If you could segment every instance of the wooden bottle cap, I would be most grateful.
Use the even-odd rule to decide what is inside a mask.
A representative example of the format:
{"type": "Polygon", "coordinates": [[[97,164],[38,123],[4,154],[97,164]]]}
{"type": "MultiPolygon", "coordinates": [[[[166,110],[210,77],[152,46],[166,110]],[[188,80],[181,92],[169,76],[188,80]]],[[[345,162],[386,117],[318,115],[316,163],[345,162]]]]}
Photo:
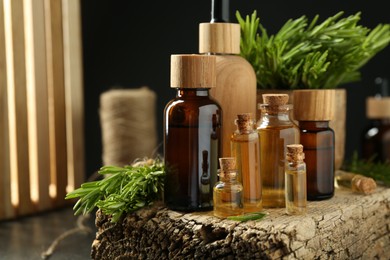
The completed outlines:
{"type": "Polygon", "coordinates": [[[262,95],[264,104],[266,104],[269,106],[281,106],[287,104],[289,99],[289,95],[287,94],[264,94],[262,95]]]}
{"type": "Polygon", "coordinates": [[[376,98],[378,97],[368,97],[366,100],[366,114],[367,118],[372,119],[379,119],[390,118],[390,97],[382,97],[376,98]]]}
{"type": "Polygon", "coordinates": [[[334,116],[335,98],[335,89],[316,89],[314,90],[293,90],[294,119],[300,121],[328,121],[332,120],[334,116]]]}
{"type": "Polygon", "coordinates": [[[303,152],[303,145],[299,144],[289,144],[291,145],[286,145],[287,151],[286,157],[287,161],[292,162],[296,162],[303,161],[305,157],[305,155],[303,152]]]}
{"type": "Polygon", "coordinates": [[[234,170],[236,170],[236,161],[235,157],[222,157],[224,158],[219,158],[220,165],[221,171],[226,172],[234,170]]]}
{"type": "Polygon", "coordinates": [[[199,53],[207,53],[230,54],[240,54],[240,25],[235,23],[200,23],[199,28],[199,53]]]}
{"type": "Polygon", "coordinates": [[[180,55],[171,55],[171,73],[170,77],[171,81],[171,88],[211,88],[216,86],[216,57],[211,55],[187,54],[180,55]]]}

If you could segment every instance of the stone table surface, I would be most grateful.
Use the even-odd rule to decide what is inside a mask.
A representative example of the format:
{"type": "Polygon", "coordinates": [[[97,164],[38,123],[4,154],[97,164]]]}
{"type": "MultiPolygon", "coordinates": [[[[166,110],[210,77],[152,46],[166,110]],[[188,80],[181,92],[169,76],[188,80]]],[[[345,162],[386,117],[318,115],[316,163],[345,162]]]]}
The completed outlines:
{"type": "MultiPolygon", "coordinates": [[[[65,232],[76,227],[78,217],[73,215],[73,210],[68,207],[60,209],[25,217],[0,222],[0,260],[34,260],[42,259],[40,254],[51,245],[52,241],[65,232]]],[[[94,239],[96,229],[94,223],[95,215],[91,214],[89,218],[84,218],[83,224],[91,229],[91,233],[75,233],[67,237],[59,243],[50,260],[79,260],[90,259],[91,245],[94,239]]]]}

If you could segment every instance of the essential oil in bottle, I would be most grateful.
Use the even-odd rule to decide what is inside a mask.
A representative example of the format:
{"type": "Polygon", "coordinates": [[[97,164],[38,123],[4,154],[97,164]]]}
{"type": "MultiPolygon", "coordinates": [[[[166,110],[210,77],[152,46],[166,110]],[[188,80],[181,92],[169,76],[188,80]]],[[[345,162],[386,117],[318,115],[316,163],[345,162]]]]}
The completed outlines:
{"type": "Polygon", "coordinates": [[[306,158],[307,176],[307,197],[308,201],[330,199],[334,194],[335,147],[335,137],[333,129],[330,128],[329,121],[333,119],[335,92],[334,90],[293,90],[294,99],[294,119],[299,122],[300,136],[300,143],[303,145],[306,158]]]}
{"type": "Polygon", "coordinates": [[[213,192],[214,210],[214,216],[218,217],[225,218],[229,216],[233,216],[240,215],[244,213],[243,209],[242,196],[243,186],[237,179],[236,159],[233,157],[225,157],[219,159],[220,163],[219,177],[219,181],[215,184],[213,192]]]}
{"type": "Polygon", "coordinates": [[[213,210],[213,198],[212,191],[217,178],[218,159],[221,152],[221,144],[220,140],[221,130],[221,106],[209,96],[209,89],[215,86],[215,57],[203,55],[171,55],[171,87],[176,89],[176,97],[166,105],[164,113],[164,158],[167,169],[164,192],[164,201],[167,207],[173,210],[190,212],[195,211],[213,210]]]}
{"type": "Polygon", "coordinates": [[[237,130],[231,135],[231,155],[236,158],[238,174],[238,180],[243,184],[243,196],[244,212],[258,212],[262,210],[262,193],[260,167],[260,149],[258,132],[254,128],[254,123],[251,113],[244,113],[242,114],[238,114],[235,123],[237,126],[237,130]]]}
{"type": "Polygon", "coordinates": [[[260,148],[260,169],[262,180],[262,200],[264,208],[279,207],[285,207],[285,163],[286,145],[291,144],[299,143],[299,131],[296,125],[290,120],[289,112],[293,107],[288,102],[289,96],[286,94],[262,94],[264,103],[259,105],[261,110],[261,116],[257,125],[257,130],[259,134],[260,148]]]}
{"type": "Polygon", "coordinates": [[[305,214],[306,212],[307,199],[306,184],[306,165],[304,161],[305,154],[303,152],[303,146],[300,144],[293,144],[291,145],[287,145],[286,161],[285,180],[285,186],[286,194],[285,192],[286,206],[286,213],[291,215],[296,214],[305,214]]]}

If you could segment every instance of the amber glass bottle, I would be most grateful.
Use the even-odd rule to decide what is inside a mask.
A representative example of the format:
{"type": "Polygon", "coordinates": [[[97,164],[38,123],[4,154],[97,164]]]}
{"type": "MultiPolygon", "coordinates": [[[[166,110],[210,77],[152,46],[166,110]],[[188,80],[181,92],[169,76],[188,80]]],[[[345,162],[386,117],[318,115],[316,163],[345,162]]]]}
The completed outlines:
{"type": "Polygon", "coordinates": [[[212,191],[217,178],[218,159],[221,151],[220,141],[221,121],[221,107],[216,101],[209,97],[209,88],[215,87],[215,57],[199,55],[171,55],[171,87],[177,89],[176,97],[166,105],[164,113],[164,158],[167,171],[164,193],[164,201],[170,209],[182,211],[200,211],[213,209],[213,198],[212,191]]]}
{"type": "Polygon", "coordinates": [[[243,186],[243,194],[244,212],[257,212],[262,210],[262,193],[260,167],[260,149],[258,132],[254,128],[254,124],[251,113],[246,113],[242,114],[238,114],[236,120],[237,130],[231,135],[231,155],[237,159],[237,167],[239,179],[243,186]]]}
{"type": "Polygon", "coordinates": [[[303,152],[303,146],[300,144],[294,144],[290,145],[287,145],[286,164],[285,178],[286,200],[286,214],[306,214],[307,197],[306,174],[306,165],[304,161],[305,155],[303,152]]]}
{"type": "Polygon", "coordinates": [[[368,159],[372,159],[378,162],[383,162],[390,161],[390,97],[368,97],[366,101],[366,112],[367,118],[371,120],[369,127],[364,131],[362,138],[362,154],[363,158],[368,159]]]}
{"type": "Polygon", "coordinates": [[[230,216],[240,215],[244,213],[243,209],[242,196],[243,187],[241,183],[237,180],[237,176],[236,161],[234,157],[228,157],[224,158],[220,158],[220,165],[221,169],[219,172],[219,181],[215,185],[213,193],[214,203],[214,216],[224,218],[230,216]]]}
{"type": "Polygon", "coordinates": [[[332,198],[334,194],[334,180],[335,140],[334,131],[329,126],[329,122],[333,117],[333,111],[335,95],[335,90],[294,90],[294,119],[299,122],[300,136],[300,142],[303,146],[306,159],[307,175],[307,200],[320,200],[332,198]]]}
{"type": "Polygon", "coordinates": [[[289,98],[288,94],[262,94],[264,104],[260,104],[261,116],[257,125],[257,130],[259,134],[260,148],[260,170],[262,178],[262,195],[263,207],[267,208],[272,207],[285,207],[285,163],[286,145],[291,144],[299,143],[299,132],[298,128],[291,120],[289,116],[289,112],[293,107],[287,103],[289,98]]]}

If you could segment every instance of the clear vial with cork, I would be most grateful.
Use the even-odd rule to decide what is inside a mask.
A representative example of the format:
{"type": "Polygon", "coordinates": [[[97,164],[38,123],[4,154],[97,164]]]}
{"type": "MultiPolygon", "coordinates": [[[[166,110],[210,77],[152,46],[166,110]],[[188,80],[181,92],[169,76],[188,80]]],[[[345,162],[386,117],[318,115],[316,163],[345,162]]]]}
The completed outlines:
{"type": "Polygon", "coordinates": [[[299,122],[300,136],[300,142],[303,146],[306,159],[307,175],[307,198],[309,201],[322,200],[332,198],[334,194],[334,189],[335,177],[334,173],[335,169],[335,135],[333,129],[329,127],[329,123],[333,118],[334,112],[335,90],[329,89],[330,90],[317,89],[315,90],[293,90],[294,110],[294,119],[299,122]]]}
{"type": "Polygon", "coordinates": [[[171,87],[176,89],[176,97],[167,103],[164,112],[164,159],[167,170],[164,192],[164,201],[167,207],[173,210],[190,212],[195,211],[205,211],[213,209],[213,196],[212,191],[217,179],[218,160],[221,152],[221,144],[220,139],[222,122],[221,118],[222,110],[218,102],[209,96],[209,89],[215,86],[215,57],[202,55],[171,55],[171,87]]]}
{"type": "Polygon", "coordinates": [[[219,178],[219,182],[216,183],[214,187],[213,193],[214,209],[213,213],[215,217],[225,218],[231,216],[241,215],[245,212],[243,210],[242,195],[243,187],[241,183],[237,180],[237,176],[236,159],[233,157],[225,157],[219,159],[220,163],[219,178]]]}
{"type": "Polygon", "coordinates": [[[231,155],[236,158],[237,163],[238,177],[243,186],[243,196],[244,212],[258,212],[262,210],[262,191],[260,167],[260,146],[258,133],[253,126],[255,125],[251,113],[244,113],[242,114],[238,114],[235,123],[237,126],[237,130],[231,135],[231,155]]]}
{"type": "Polygon", "coordinates": [[[289,98],[288,94],[262,94],[264,104],[258,105],[261,111],[261,115],[257,125],[257,130],[259,134],[260,148],[260,170],[262,178],[262,200],[264,208],[281,207],[285,207],[285,163],[286,145],[299,143],[299,131],[297,127],[290,118],[289,114],[292,109],[292,105],[288,103],[289,98]]]}
{"type": "Polygon", "coordinates": [[[286,200],[286,213],[291,215],[298,214],[306,214],[307,198],[306,175],[306,165],[304,161],[305,155],[303,152],[303,146],[300,144],[293,144],[291,145],[287,145],[286,161],[285,180],[285,188],[286,192],[285,196],[286,200]]]}

